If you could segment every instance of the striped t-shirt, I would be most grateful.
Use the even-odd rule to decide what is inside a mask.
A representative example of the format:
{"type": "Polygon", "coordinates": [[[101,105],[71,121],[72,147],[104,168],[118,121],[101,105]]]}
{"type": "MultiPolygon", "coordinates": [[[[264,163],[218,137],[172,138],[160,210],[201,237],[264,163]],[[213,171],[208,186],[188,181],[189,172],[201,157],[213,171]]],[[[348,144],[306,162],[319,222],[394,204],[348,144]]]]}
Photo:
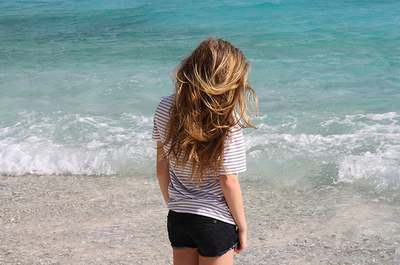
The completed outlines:
{"type": "MultiPolygon", "coordinates": [[[[229,209],[220,186],[219,177],[214,181],[212,173],[199,185],[195,182],[190,181],[191,171],[192,167],[190,162],[182,168],[182,167],[177,168],[173,159],[169,160],[170,168],[170,176],[171,180],[168,190],[170,198],[168,202],[168,208],[176,212],[196,214],[206,216],[232,224],[235,224],[234,220],[229,209]]],[[[230,132],[229,139],[227,139],[224,154],[224,159],[223,161],[226,173],[222,167],[218,170],[220,175],[231,174],[237,174],[246,170],[246,164],[245,149],[242,131],[239,127],[233,127],[230,132]]],[[[165,142],[167,135],[166,127],[169,120],[169,111],[173,103],[174,94],[162,99],[155,112],[152,139],[164,143],[164,149],[166,153],[170,149],[170,144],[165,142]]]]}

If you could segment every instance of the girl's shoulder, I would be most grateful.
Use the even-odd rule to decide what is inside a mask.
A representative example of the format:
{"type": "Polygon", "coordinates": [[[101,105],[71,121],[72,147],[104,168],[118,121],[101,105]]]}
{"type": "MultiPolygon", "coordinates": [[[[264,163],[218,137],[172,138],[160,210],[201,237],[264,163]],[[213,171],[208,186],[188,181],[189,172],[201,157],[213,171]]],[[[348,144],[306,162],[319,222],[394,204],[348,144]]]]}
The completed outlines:
{"type": "Polygon", "coordinates": [[[158,105],[156,109],[156,113],[162,112],[169,111],[169,110],[172,106],[174,97],[174,94],[172,94],[168,96],[163,98],[158,105]]]}
{"type": "Polygon", "coordinates": [[[175,94],[172,94],[168,96],[163,98],[160,103],[161,104],[170,104],[172,105],[175,94]]]}

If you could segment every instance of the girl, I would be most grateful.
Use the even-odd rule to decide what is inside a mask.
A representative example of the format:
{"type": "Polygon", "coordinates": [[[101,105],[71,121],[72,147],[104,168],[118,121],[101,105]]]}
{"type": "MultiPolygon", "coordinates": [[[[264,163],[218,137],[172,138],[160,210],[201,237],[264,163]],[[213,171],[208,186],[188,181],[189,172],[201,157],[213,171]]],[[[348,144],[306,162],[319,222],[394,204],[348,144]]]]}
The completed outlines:
{"type": "Polygon", "coordinates": [[[245,149],[241,128],[254,127],[250,120],[251,115],[246,104],[249,102],[256,115],[257,109],[257,98],[254,90],[249,86],[247,78],[250,66],[242,52],[227,41],[210,37],[199,45],[175,70],[174,77],[176,92],[162,100],[156,110],[154,118],[153,140],[157,141],[157,175],[161,191],[169,210],[168,219],[168,232],[173,250],[174,265],[221,264],[233,264],[233,252],[239,253],[247,247],[247,226],[243,207],[242,196],[237,174],[246,170],[245,149]]]}

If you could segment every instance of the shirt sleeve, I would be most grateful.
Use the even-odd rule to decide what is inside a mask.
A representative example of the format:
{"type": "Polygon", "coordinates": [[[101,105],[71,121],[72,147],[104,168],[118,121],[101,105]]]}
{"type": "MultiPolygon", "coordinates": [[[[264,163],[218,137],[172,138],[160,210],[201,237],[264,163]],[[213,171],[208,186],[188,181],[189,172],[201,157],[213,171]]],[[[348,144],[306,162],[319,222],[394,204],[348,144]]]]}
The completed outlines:
{"type": "Polygon", "coordinates": [[[228,174],[235,174],[246,171],[246,157],[244,140],[242,130],[239,128],[235,127],[232,128],[230,137],[227,141],[227,145],[225,149],[223,161],[225,169],[221,167],[219,174],[223,175],[228,174]]]}
{"type": "Polygon", "coordinates": [[[156,117],[154,117],[153,122],[152,140],[157,141],[161,141],[161,137],[158,130],[156,119],[156,117]]]}
{"type": "Polygon", "coordinates": [[[169,111],[172,105],[174,96],[173,94],[169,96],[164,98],[163,98],[156,108],[153,120],[152,140],[157,141],[165,141],[166,135],[166,127],[168,123],[169,119],[169,111]]]}

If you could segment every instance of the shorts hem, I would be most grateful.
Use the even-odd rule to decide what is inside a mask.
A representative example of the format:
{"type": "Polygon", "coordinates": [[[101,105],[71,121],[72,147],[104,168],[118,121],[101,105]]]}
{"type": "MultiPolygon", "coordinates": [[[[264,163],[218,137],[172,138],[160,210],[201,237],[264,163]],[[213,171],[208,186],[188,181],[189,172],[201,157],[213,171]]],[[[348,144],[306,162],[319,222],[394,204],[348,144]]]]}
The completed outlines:
{"type": "Polygon", "coordinates": [[[213,258],[214,257],[219,257],[225,254],[236,247],[238,244],[239,243],[235,243],[233,246],[228,249],[222,251],[215,255],[203,255],[199,253],[200,256],[205,257],[213,258]]]}
{"type": "Polygon", "coordinates": [[[171,246],[173,249],[178,250],[189,248],[194,249],[198,249],[195,247],[185,247],[187,246],[179,247],[171,246]]]}

